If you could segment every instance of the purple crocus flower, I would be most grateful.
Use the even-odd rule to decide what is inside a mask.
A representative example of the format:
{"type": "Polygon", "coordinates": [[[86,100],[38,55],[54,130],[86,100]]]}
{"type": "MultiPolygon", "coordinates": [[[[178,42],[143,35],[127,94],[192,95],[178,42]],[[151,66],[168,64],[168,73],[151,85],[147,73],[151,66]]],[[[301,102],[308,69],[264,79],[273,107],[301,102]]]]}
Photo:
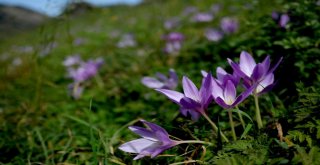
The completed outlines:
{"type": "Polygon", "coordinates": [[[236,63],[229,59],[228,60],[229,63],[237,75],[243,78],[245,87],[249,89],[251,85],[252,86],[257,83],[258,86],[254,89],[254,94],[260,94],[264,93],[268,91],[273,87],[274,81],[274,77],[273,73],[274,71],[278,66],[282,60],[282,56],[280,59],[271,69],[270,66],[270,56],[268,56],[264,59],[262,63],[257,64],[250,54],[246,51],[242,51],[240,55],[240,60],[239,64],[236,63]]]}
{"type": "Polygon", "coordinates": [[[168,134],[166,130],[159,126],[153,123],[145,121],[146,120],[141,120],[145,125],[149,127],[148,129],[142,127],[134,126],[130,126],[129,129],[133,132],[141,136],[142,138],[130,141],[121,145],[119,148],[120,150],[131,153],[135,153],[139,154],[133,159],[136,160],[142,158],[146,156],[151,156],[152,159],[164,151],[174,146],[179,144],[178,142],[170,139],[168,134]]]}
{"type": "Polygon", "coordinates": [[[230,34],[234,33],[238,30],[239,26],[239,25],[238,21],[235,18],[226,17],[222,18],[222,19],[220,23],[220,26],[223,31],[224,32],[228,34],[230,34]]]}
{"type": "Polygon", "coordinates": [[[176,32],[173,32],[163,37],[164,41],[165,39],[167,43],[166,42],[166,47],[164,49],[165,52],[169,54],[178,54],[180,50],[182,47],[182,42],[184,39],[184,35],[180,33],[176,32]]]}
{"type": "Polygon", "coordinates": [[[215,29],[209,28],[211,29],[206,29],[205,32],[205,36],[209,41],[213,41],[215,42],[220,41],[223,37],[223,33],[215,29]]]}
{"type": "Polygon", "coordinates": [[[201,12],[203,13],[196,13],[192,18],[192,22],[208,22],[212,21],[214,17],[213,16],[211,13],[207,13],[201,12]]]}
{"type": "Polygon", "coordinates": [[[94,60],[90,60],[87,62],[82,63],[78,68],[69,68],[69,76],[75,80],[73,81],[80,82],[84,81],[88,79],[89,79],[97,74],[98,70],[101,66],[103,63],[103,59],[98,59],[94,60]]]}
{"type": "Polygon", "coordinates": [[[176,73],[173,69],[170,69],[169,72],[169,77],[168,77],[161,73],[156,73],[156,78],[152,77],[143,77],[141,81],[144,85],[150,88],[159,89],[170,89],[172,90],[176,88],[178,84],[178,77],[176,73]]]}
{"type": "Polygon", "coordinates": [[[283,14],[280,16],[279,25],[280,27],[285,28],[285,27],[290,20],[290,16],[289,18],[288,14],[283,14]]]}
{"type": "Polygon", "coordinates": [[[211,86],[212,78],[211,74],[208,74],[204,79],[202,82],[202,86],[201,86],[200,90],[198,90],[194,83],[188,78],[184,76],[182,82],[183,89],[184,93],[182,93],[170,90],[164,89],[155,89],[158,91],[164,94],[165,95],[174,102],[180,105],[180,112],[186,117],[189,113],[191,116],[192,120],[197,121],[201,115],[205,113],[208,107],[212,100],[212,95],[211,97],[212,90],[211,86]]]}
{"type": "MultiPolygon", "coordinates": [[[[242,93],[237,97],[236,96],[236,87],[238,86],[240,79],[241,78],[234,73],[233,75],[226,72],[223,68],[219,67],[218,66],[216,70],[217,78],[212,78],[212,94],[213,98],[217,104],[224,108],[228,109],[233,107],[239,104],[240,103],[251,94],[254,88],[248,89],[242,93]]],[[[201,71],[201,72],[203,76],[207,76],[208,74],[207,72],[203,71],[201,71]]]]}

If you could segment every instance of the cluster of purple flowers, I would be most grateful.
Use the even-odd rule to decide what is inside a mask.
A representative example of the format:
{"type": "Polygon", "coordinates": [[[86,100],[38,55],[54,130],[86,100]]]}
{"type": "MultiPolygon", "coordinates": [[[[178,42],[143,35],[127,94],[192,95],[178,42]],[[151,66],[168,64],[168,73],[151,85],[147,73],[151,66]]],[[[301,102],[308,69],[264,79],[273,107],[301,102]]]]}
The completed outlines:
{"type": "MultiPolygon", "coordinates": [[[[152,78],[145,78],[141,81],[146,85],[152,88],[160,87],[155,90],[161,93],[180,106],[180,112],[185,116],[191,116],[192,120],[197,121],[202,116],[206,118],[212,125],[214,129],[217,129],[215,125],[206,114],[209,106],[213,101],[220,106],[226,109],[233,108],[245,100],[248,96],[252,95],[256,97],[270,90],[274,85],[274,75],[273,73],[283,59],[281,57],[272,68],[269,55],[260,63],[256,63],[252,56],[247,51],[242,51],[240,55],[240,60],[238,64],[230,59],[228,61],[233,70],[232,74],[226,72],[223,68],[219,67],[216,70],[216,78],[210,73],[203,71],[202,72],[203,77],[202,84],[199,90],[193,82],[188,77],[184,76],[182,80],[183,93],[175,91],[164,85],[171,77],[175,82],[177,79],[176,74],[171,73],[169,79],[162,74],[157,76],[162,81],[152,78]],[[237,89],[242,86],[244,87],[243,91],[237,96],[237,89]],[[239,83],[243,81],[243,85],[239,83]]],[[[142,137],[142,138],[125,143],[118,148],[124,151],[139,154],[134,158],[135,160],[146,156],[154,157],[166,150],[176,145],[183,143],[189,143],[200,142],[198,141],[177,141],[170,139],[168,133],[158,125],[144,121],[141,121],[149,127],[149,129],[133,126],[128,128],[132,131],[142,137]]],[[[229,140],[221,133],[225,139],[226,143],[229,140]]],[[[231,120],[230,125],[234,122],[231,120]]]]}
{"type": "Polygon", "coordinates": [[[99,69],[105,61],[101,58],[98,58],[94,60],[83,61],[79,55],[68,56],[64,61],[63,64],[67,69],[69,78],[73,79],[73,83],[69,84],[69,85],[68,89],[71,96],[76,99],[80,98],[84,88],[83,83],[84,82],[95,76],[98,72],[99,69]]]}

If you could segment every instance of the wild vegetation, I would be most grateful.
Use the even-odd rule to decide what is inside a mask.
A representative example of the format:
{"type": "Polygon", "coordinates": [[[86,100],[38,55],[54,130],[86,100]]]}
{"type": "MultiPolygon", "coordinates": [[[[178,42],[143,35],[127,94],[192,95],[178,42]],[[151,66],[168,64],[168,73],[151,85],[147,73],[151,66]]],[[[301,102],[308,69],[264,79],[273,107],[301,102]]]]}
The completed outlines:
{"type": "Polygon", "coordinates": [[[320,106],[320,38],[320,3],[315,1],[303,0],[294,2],[281,0],[267,1],[243,1],[167,0],[155,1],[147,0],[138,6],[115,6],[104,8],[89,8],[86,12],[73,15],[72,11],[53,19],[42,27],[8,38],[0,44],[0,164],[200,164],[320,164],[320,158],[320,106]],[[143,144],[126,143],[140,138],[143,144]],[[225,69],[227,73],[220,71],[216,73],[218,67],[225,69]],[[131,144],[138,149],[134,152],[131,144]]]}

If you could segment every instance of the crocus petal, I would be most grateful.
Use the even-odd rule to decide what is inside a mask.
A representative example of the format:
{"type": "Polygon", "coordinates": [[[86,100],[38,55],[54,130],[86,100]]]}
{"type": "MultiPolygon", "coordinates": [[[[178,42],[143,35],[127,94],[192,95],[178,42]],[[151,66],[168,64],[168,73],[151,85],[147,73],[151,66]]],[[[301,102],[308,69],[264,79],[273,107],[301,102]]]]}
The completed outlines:
{"type": "Polygon", "coordinates": [[[155,135],[153,131],[152,133],[152,131],[142,127],[134,126],[130,126],[129,129],[133,132],[137,134],[146,139],[153,141],[158,141],[156,136],[155,135]]]}
{"type": "Polygon", "coordinates": [[[274,80],[274,74],[271,73],[269,74],[268,75],[264,77],[264,79],[260,82],[255,91],[257,93],[259,93],[267,87],[272,84],[273,84],[274,80]]]}
{"type": "Polygon", "coordinates": [[[198,121],[201,116],[201,113],[200,113],[196,111],[189,111],[189,113],[191,117],[192,121],[198,121]]]}
{"type": "Polygon", "coordinates": [[[142,78],[141,82],[146,86],[150,88],[162,88],[164,85],[165,84],[156,79],[152,77],[145,77],[143,78],[142,78]]]}
{"type": "Polygon", "coordinates": [[[169,72],[169,78],[177,82],[178,81],[178,77],[177,74],[174,69],[170,69],[169,72]]]}
{"type": "Polygon", "coordinates": [[[268,71],[270,67],[270,56],[268,55],[263,61],[261,64],[263,65],[264,69],[264,70],[268,71]]]}
{"type": "Polygon", "coordinates": [[[229,80],[226,85],[225,89],[224,90],[224,102],[229,105],[232,105],[234,102],[236,98],[236,89],[233,83],[231,83],[233,82],[229,80]]]}
{"type": "Polygon", "coordinates": [[[254,68],[256,65],[256,63],[253,58],[248,52],[244,51],[242,51],[240,55],[240,61],[239,65],[241,70],[249,77],[250,77],[252,73],[254,68]]]}
{"type": "Polygon", "coordinates": [[[135,153],[139,153],[145,149],[146,148],[155,144],[156,143],[160,143],[158,142],[152,141],[147,139],[141,138],[139,139],[133,140],[123,144],[119,147],[119,149],[126,152],[135,153]]]}
{"type": "Polygon", "coordinates": [[[223,68],[219,67],[218,66],[216,70],[217,78],[219,81],[223,81],[224,77],[224,76],[228,74],[223,68]]]}
{"type": "Polygon", "coordinates": [[[252,75],[251,76],[252,80],[255,81],[255,82],[260,80],[261,77],[262,79],[265,75],[267,71],[263,69],[265,68],[264,67],[263,65],[259,63],[260,64],[257,64],[253,71],[252,75]]]}
{"type": "Polygon", "coordinates": [[[271,73],[273,73],[276,68],[277,68],[281,61],[282,61],[283,57],[281,57],[278,61],[268,72],[268,74],[271,73]]]}
{"type": "Polygon", "coordinates": [[[212,100],[212,82],[213,78],[211,74],[209,73],[204,79],[201,87],[199,93],[200,93],[201,101],[201,105],[206,109],[212,100]]]}
{"type": "Polygon", "coordinates": [[[167,81],[168,78],[163,74],[158,72],[155,74],[157,78],[161,81],[167,81]]]}
{"type": "Polygon", "coordinates": [[[233,69],[234,72],[238,75],[243,78],[248,78],[251,76],[246,74],[241,70],[241,69],[239,65],[240,64],[237,64],[230,59],[228,57],[228,60],[227,58],[228,62],[233,69]]]}
{"type": "Polygon", "coordinates": [[[224,98],[223,91],[223,90],[220,85],[215,81],[217,80],[213,80],[212,83],[212,94],[214,99],[216,99],[218,97],[224,98]]]}
{"type": "Polygon", "coordinates": [[[183,108],[188,109],[197,110],[201,108],[201,104],[192,99],[188,98],[189,97],[185,97],[180,100],[180,104],[183,108]]]}
{"type": "Polygon", "coordinates": [[[222,107],[226,109],[228,109],[232,106],[226,104],[224,100],[222,98],[218,97],[215,99],[215,102],[222,107]]]}
{"type": "MultiPolygon", "coordinates": [[[[166,140],[169,139],[169,135],[166,130],[159,126],[153,123],[145,121],[146,120],[141,120],[141,122],[142,122],[148,126],[153,132],[160,133],[166,136],[167,138],[168,139],[164,139],[165,141],[166,140]]],[[[163,139],[157,139],[161,141],[163,140],[163,139]]],[[[161,137],[163,137],[162,135],[161,137]]]]}
{"type": "Polygon", "coordinates": [[[182,82],[182,84],[185,96],[191,98],[196,101],[200,102],[200,98],[198,89],[197,88],[193,82],[188,78],[185,76],[184,75],[182,82]]]}
{"type": "Polygon", "coordinates": [[[165,89],[157,89],[155,90],[165,95],[171,100],[176,103],[179,104],[180,101],[184,96],[182,93],[171,90],[165,89]]]}
{"type": "Polygon", "coordinates": [[[209,72],[207,72],[203,70],[201,70],[201,73],[203,77],[206,77],[208,73],[209,72]]]}

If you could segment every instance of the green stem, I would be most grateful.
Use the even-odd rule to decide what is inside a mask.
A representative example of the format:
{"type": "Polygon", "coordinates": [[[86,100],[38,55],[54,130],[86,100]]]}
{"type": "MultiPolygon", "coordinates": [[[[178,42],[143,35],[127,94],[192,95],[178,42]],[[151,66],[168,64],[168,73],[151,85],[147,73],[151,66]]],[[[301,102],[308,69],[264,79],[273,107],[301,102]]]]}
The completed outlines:
{"type": "Polygon", "coordinates": [[[256,110],[256,118],[258,126],[259,129],[263,127],[261,116],[260,111],[259,105],[258,96],[254,94],[254,96],[253,94],[255,102],[256,110]]]}
{"type": "Polygon", "coordinates": [[[232,111],[230,110],[228,110],[229,120],[231,128],[233,139],[235,142],[237,140],[235,131],[234,126],[232,114],[232,111]]]}
{"type": "MultiPolygon", "coordinates": [[[[202,113],[202,114],[205,118],[211,125],[214,130],[214,131],[218,132],[218,128],[212,120],[208,117],[206,113],[202,113]]],[[[229,141],[224,134],[220,131],[220,134],[223,139],[227,142],[229,142],[229,141]]]]}
{"type": "Polygon", "coordinates": [[[239,113],[240,110],[238,106],[236,106],[236,107],[238,111],[238,115],[243,128],[244,130],[245,128],[245,123],[240,112],[239,113]]]}
{"type": "Polygon", "coordinates": [[[185,143],[192,144],[192,143],[195,144],[201,144],[214,145],[212,143],[203,141],[195,140],[184,140],[182,141],[174,141],[178,144],[187,144],[185,143]]]}

